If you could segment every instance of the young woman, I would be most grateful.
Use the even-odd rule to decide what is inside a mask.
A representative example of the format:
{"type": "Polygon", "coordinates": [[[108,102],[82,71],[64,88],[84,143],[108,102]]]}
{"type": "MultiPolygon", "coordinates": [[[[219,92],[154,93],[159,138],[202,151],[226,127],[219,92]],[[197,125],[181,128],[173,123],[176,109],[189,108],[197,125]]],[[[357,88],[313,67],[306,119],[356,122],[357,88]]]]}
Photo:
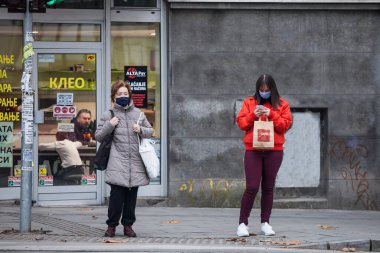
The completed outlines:
{"type": "Polygon", "coordinates": [[[114,118],[109,110],[104,112],[98,125],[95,135],[97,141],[101,142],[114,131],[109,160],[106,171],[105,181],[111,186],[107,222],[108,228],[105,233],[105,236],[111,237],[115,236],[115,231],[121,216],[121,222],[124,227],[124,235],[130,237],[136,237],[136,233],[132,230],[132,225],[136,221],[135,212],[138,188],[140,186],[149,185],[149,179],[147,176],[144,165],[139,153],[139,146],[137,134],[143,137],[148,138],[152,136],[153,130],[146,117],[143,113],[140,119],[141,110],[133,106],[131,89],[129,84],[122,81],[117,81],[112,85],[111,92],[111,99],[114,103],[113,109],[114,118]]]}
{"type": "Polygon", "coordinates": [[[279,95],[275,81],[270,75],[264,74],[258,78],[256,85],[256,90],[254,96],[246,99],[237,117],[237,123],[240,129],[245,131],[244,141],[246,150],[244,161],[246,181],[246,188],[241,201],[239,224],[237,231],[237,236],[249,236],[248,227],[248,220],[257,193],[261,184],[261,231],[266,235],[274,235],[275,233],[269,223],[273,202],[273,193],[276,176],[282,162],[283,154],[284,134],[290,127],[292,123],[292,118],[289,103],[279,95]],[[274,148],[269,150],[258,150],[253,147],[253,128],[254,124],[260,117],[264,120],[267,118],[274,123],[274,148]]]}

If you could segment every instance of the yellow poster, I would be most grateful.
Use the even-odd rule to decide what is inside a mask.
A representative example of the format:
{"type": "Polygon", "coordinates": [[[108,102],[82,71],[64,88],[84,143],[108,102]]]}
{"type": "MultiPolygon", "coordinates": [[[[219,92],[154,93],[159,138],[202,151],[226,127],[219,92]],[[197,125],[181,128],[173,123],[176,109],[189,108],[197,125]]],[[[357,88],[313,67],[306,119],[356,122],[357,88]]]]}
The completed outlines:
{"type": "Polygon", "coordinates": [[[45,165],[39,165],[39,176],[46,176],[47,174],[47,170],[45,165]]]}

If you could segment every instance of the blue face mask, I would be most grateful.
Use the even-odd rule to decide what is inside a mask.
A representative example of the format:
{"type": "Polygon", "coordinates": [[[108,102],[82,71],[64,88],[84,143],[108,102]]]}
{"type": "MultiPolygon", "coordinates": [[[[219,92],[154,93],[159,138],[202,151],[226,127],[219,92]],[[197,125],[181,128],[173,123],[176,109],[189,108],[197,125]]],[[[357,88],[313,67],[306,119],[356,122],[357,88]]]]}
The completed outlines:
{"type": "Polygon", "coordinates": [[[259,91],[260,96],[264,99],[266,99],[270,98],[271,94],[271,91],[263,92],[259,91]]]}
{"type": "Polygon", "coordinates": [[[115,99],[116,104],[117,104],[123,107],[124,107],[130,104],[130,98],[128,97],[119,97],[115,99]]]}

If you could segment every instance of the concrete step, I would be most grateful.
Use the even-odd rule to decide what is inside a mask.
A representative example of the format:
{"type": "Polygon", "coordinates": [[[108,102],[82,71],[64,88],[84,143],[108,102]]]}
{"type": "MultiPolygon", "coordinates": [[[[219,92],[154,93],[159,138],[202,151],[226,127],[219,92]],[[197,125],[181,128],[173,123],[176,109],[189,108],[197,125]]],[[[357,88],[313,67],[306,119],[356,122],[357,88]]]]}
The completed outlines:
{"type": "Polygon", "coordinates": [[[273,207],[276,208],[284,208],[284,209],[288,208],[301,209],[327,209],[328,207],[328,202],[326,198],[313,198],[301,197],[299,198],[286,198],[274,199],[274,203],[273,207]]]}

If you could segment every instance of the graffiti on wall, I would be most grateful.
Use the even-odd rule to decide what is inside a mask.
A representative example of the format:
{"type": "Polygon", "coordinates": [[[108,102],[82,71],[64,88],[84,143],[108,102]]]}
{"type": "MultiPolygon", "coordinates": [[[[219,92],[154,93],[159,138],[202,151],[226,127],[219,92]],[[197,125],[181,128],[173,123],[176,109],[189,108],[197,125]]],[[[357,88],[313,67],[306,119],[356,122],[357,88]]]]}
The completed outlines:
{"type": "Polygon", "coordinates": [[[186,195],[192,201],[199,203],[203,201],[203,203],[212,203],[217,206],[239,207],[242,194],[245,188],[245,180],[239,179],[217,179],[210,178],[206,179],[196,180],[194,179],[188,180],[180,185],[179,190],[184,198],[186,195]]]}
{"type": "Polygon", "coordinates": [[[367,171],[362,168],[362,160],[368,158],[369,154],[368,148],[362,144],[350,145],[346,142],[342,140],[339,140],[332,143],[330,153],[331,157],[345,163],[341,169],[340,168],[343,179],[347,180],[351,187],[352,191],[356,194],[357,198],[354,205],[358,205],[360,202],[367,210],[378,210],[375,201],[371,199],[369,192],[370,184],[367,178],[367,171]]]}

